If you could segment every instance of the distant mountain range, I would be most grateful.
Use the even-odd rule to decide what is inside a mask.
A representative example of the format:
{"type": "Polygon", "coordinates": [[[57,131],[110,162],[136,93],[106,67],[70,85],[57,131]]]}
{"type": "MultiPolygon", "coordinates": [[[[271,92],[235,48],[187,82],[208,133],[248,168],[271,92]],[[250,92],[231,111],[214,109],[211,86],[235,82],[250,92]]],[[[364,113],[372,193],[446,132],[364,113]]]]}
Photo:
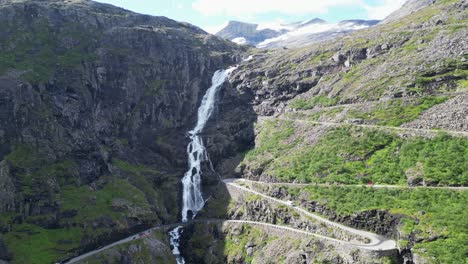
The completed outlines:
{"type": "Polygon", "coordinates": [[[357,30],[373,26],[381,21],[375,20],[345,20],[338,23],[329,23],[316,17],[312,20],[287,24],[265,25],[246,23],[238,21],[230,21],[227,26],[215,34],[238,44],[256,46],[260,48],[296,47],[306,45],[311,43],[328,39],[336,36],[341,35],[357,30]]]}

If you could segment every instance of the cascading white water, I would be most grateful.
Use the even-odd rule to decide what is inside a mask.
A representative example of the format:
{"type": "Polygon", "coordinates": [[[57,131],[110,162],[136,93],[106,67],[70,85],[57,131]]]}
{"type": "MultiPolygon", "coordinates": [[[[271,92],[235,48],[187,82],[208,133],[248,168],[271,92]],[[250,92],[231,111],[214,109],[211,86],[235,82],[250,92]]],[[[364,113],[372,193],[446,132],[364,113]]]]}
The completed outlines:
{"type": "Polygon", "coordinates": [[[191,140],[187,147],[187,151],[189,168],[182,179],[183,189],[183,195],[182,199],[183,203],[182,214],[182,221],[185,222],[188,220],[188,216],[189,210],[192,214],[192,218],[194,218],[199,210],[203,207],[204,203],[201,190],[201,163],[208,160],[208,156],[202,139],[200,135],[212,113],[215,106],[216,93],[225,81],[229,75],[235,68],[233,67],[226,70],[220,70],[215,72],[212,79],[212,84],[205,94],[198,110],[198,116],[196,126],[188,133],[191,140]]]}
{"type": "Polygon", "coordinates": [[[185,260],[183,258],[180,254],[179,247],[180,243],[180,239],[182,226],[178,226],[178,227],[174,229],[169,232],[170,239],[170,243],[172,246],[173,247],[172,252],[176,259],[177,264],[185,264],[185,260]]]}
{"type": "MultiPolygon", "coordinates": [[[[203,206],[205,202],[202,196],[201,185],[201,163],[209,160],[203,141],[200,135],[211,115],[215,107],[215,101],[217,92],[222,85],[226,80],[235,67],[228,68],[230,69],[216,71],[213,76],[211,86],[206,92],[198,109],[198,114],[196,126],[189,132],[190,142],[187,147],[189,169],[185,174],[182,180],[183,190],[182,203],[182,221],[187,223],[190,211],[193,219],[203,206]]],[[[178,264],[185,264],[184,259],[180,256],[179,245],[179,241],[182,227],[180,226],[169,232],[170,242],[173,248],[173,254],[175,255],[178,264]]]]}

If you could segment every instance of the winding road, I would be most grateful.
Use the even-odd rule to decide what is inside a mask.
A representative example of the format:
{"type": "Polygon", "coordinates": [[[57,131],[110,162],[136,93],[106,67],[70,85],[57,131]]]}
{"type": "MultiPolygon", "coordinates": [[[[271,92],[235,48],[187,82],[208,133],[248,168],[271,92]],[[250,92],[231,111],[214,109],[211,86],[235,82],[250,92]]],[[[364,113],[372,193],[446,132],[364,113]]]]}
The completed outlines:
{"type": "MultiPolygon", "coordinates": [[[[78,256],[69,260],[57,263],[64,263],[68,264],[77,263],[91,256],[95,255],[113,247],[146,237],[152,232],[156,230],[173,228],[179,226],[185,226],[194,223],[236,223],[254,225],[277,229],[315,237],[340,244],[348,245],[362,249],[373,251],[384,251],[393,250],[397,248],[394,240],[369,232],[356,229],[331,221],[315,214],[311,213],[304,209],[289,203],[289,202],[274,198],[259,192],[247,188],[236,183],[236,181],[249,181],[242,179],[226,179],[222,181],[227,185],[231,186],[245,192],[257,195],[269,200],[283,205],[293,209],[300,213],[330,226],[341,229],[350,233],[364,237],[370,240],[370,242],[366,244],[361,244],[337,239],[298,229],[292,227],[260,222],[241,220],[213,219],[197,219],[189,222],[168,224],[154,227],[125,238],[103,247],[78,256]]],[[[250,182],[259,183],[261,182],[250,181],[250,182]]],[[[296,185],[303,186],[300,184],[293,184],[296,185]]]]}
{"type": "Polygon", "coordinates": [[[360,184],[350,184],[352,185],[344,184],[335,184],[337,185],[329,184],[305,183],[298,183],[276,182],[269,182],[267,183],[259,181],[255,181],[241,178],[233,180],[257,184],[264,184],[271,185],[299,187],[317,186],[322,187],[361,187],[370,188],[383,189],[387,188],[394,189],[437,189],[448,190],[461,191],[468,190],[468,187],[462,186],[417,186],[413,187],[409,186],[391,185],[386,185],[372,184],[368,185],[360,184]]]}
{"type": "MultiPolygon", "coordinates": [[[[289,202],[274,198],[259,192],[250,189],[240,185],[235,182],[238,179],[225,179],[224,182],[226,184],[234,187],[245,192],[248,192],[262,197],[269,200],[283,205],[293,209],[302,214],[309,217],[324,223],[330,226],[341,229],[350,233],[364,237],[369,239],[371,243],[363,244],[359,244],[338,240],[341,243],[345,243],[364,249],[376,251],[388,250],[392,250],[396,248],[396,243],[394,240],[369,232],[352,228],[329,220],[325,218],[312,213],[306,210],[295,205],[290,204],[289,202]]],[[[326,239],[332,239],[327,237],[326,239]]],[[[323,236],[319,236],[323,238],[323,236]]]]}

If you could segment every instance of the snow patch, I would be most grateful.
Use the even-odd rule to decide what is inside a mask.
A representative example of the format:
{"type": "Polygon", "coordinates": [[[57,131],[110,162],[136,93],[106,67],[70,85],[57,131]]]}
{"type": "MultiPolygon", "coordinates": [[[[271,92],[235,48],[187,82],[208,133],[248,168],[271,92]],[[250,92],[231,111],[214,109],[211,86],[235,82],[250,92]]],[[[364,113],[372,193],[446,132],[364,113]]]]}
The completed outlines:
{"type": "Polygon", "coordinates": [[[258,48],[266,48],[269,44],[282,41],[285,41],[291,38],[296,37],[317,34],[321,33],[330,32],[330,34],[354,30],[364,29],[370,27],[367,25],[362,25],[349,22],[351,23],[339,24],[326,23],[314,24],[297,28],[297,29],[290,31],[284,34],[277,37],[265,40],[257,45],[258,48]]]}
{"type": "Polygon", "coordinates": [[[231,41],[240,45],[245,45],[247,42],[246,38],[242,37],[237,37],[239,38],[235,38],[231,40],[231,41]]]}

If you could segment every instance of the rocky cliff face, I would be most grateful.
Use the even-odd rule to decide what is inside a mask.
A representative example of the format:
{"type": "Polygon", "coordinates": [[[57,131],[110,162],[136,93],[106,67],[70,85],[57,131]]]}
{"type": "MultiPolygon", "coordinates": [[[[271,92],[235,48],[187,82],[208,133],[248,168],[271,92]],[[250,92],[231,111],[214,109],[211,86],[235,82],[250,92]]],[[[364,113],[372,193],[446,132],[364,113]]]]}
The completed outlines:
{"type": "Polygon", "coordinates": [[[220,31],[215,34],[228,40],[232,40],[238,38],[244,38],[244,44],[251,45],[255,45],[267,39],[273,38],[279,36],[286,31],[277,31],[272,29],[268,29],[258,30],[257,29],[259,25],[257,24],[246,23],[238,21],[230,21],[227,26],[220,31]]]}
{"type": "Polygon", "coordinates": [[[272,197],[278,198],[284,200],[295,200],[302,207],[307,209],[308,211],[317,213],[324,216],[328,219],[357,229],[366,230],[388,237],[395,238],[399,237],[397,229],[401,219],[401,215],[394,214],[381,210],[370,210],[361,212],[357,212],[350,215],[341,216],[326,206],[317,201],[311,201],[305,199],[306,195],[295,197],[289,193],[287,188],[264,185],[265,186],[253,185],[252,187],[258,191],[265,193],[272,197]]]}
{"type": "Polygon", "coordinates": [[[248,225],[222,223],[224,224],[196,224],[187,229],[187,237],[185,247],[191,254],[185,259],[190,263],[227,263],[231,264],[252,263],[274,263],[297,264],[305,264],[317,262],[330,263],[386,263],[393,260],[389,258],[380,259],[359,250],[346,249],[309,236],[302,236],[285,232],[280,232],[271,229],[248,225]]]}
{"type": "Polygon", "coordinates": [[[67,243],[62,251],[66,254],[92,247],[100,242],[152,223],[175,221],[177,217],[179,181],[185,169],[186,130],[193,125],[196,110],[205,91],[210,85],[214,71],[235,63],[241,50],[220,38],[212,36],[193,26],[165,18],[140,15],[108,5],[84,1],[0,1],[0,154],[0,206],[2,239],[13,254],[12,258],[15,263],[27,263],[36,252],[23,252],[15,246],[15,236],[22,235],[36,243],[54,233],[51,245],[43,245],[44,261],[56,260],[65,254],[55,252],[58,241],[69,233],[63,228],[70,228],[79,233],[67,243]]]}
{"type": "MultiPolygon", "coordinates": [[[[257,111],[263,115],[270,115],[283,111],[288,102],[292,103],[291,99],[297,99],[291,108],[309,109],[315,106],[327,106],[404,97],[429,95],[459,91],[466,85],[461,82],[464,78],[455,71],[466,69],[466,50],[467,44],[464,38],[466,27],[456,25],[457,21],[462,19],[467,15],[459,11],[463,4],[454,3],[449,10],[444,10],[426,20],[418,26],[409,22],[401,25],[382,25],[374,29],[356,33],[351,38],[342,38],[306,48],[287,51],[260,52],[255,59],[244,65],[232,76],[231,81],[238,90],[250,90],[255,96],[254,104],[257,111]],[[328,103],[312,103],[314,97],[329,97],[328,103]]],[[[425,12],[421,12],[413,19],[423,19],[425,12]]]]}

